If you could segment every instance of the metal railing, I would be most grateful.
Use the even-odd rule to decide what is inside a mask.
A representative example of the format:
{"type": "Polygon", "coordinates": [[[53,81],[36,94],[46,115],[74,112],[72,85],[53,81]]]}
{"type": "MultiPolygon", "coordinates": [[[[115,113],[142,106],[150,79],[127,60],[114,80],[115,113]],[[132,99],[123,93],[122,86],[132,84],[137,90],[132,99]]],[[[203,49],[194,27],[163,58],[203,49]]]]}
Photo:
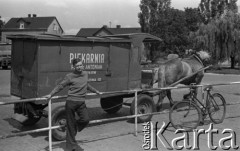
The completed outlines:
{"type": "MultiPolygon", "coordinates": [[[[130,115],[126,116],[113,118],[107,119],[94,120],[89,122],[91,124],[95,123],[99,123],[113,121],[118,120],[135,118],[135,126],[134,133],[136,137],[138,133],[138,117],[151,115],[162,114],[168,113],[168,111],[164,111],[151,113],[143,114],[137,114],[137,100],[138,92],[157,91],[173,89],[178,89],[189,88],[193,86],[175,86],[175,87],[156,88],[150,89],[146,89],[126,90],[122,91],[106,92],[102,93],[104,94],[108,94],[125,93],[134,94],[135,100],[135,111],[134,115],[130,115]]],[[[52,126],[52,99],[56,99],[65,98],[68,96],[55,96],[51,99],[49,100],[48,105],[48,127],[39,129],[21,132],[15,134],[11,134],[3,136],[0,136],[0,139],[3,139],[11,137],[25,135],[27,134],[40,132],[49,130],[49,151],[52,151],[52,131],[53,129],[57,129],[63,127],[64,125],[52,126]]],[[[30,99],[26,99],[8,102],[0,102],[0,105],[5,105],[23,102],[29,102],[46,100],[46,98],[34,98],[30,99]]],[[[203,87],[208,86],[220,86],[227,85],[240,84],[240,80],[239,82],[222,83],[216,84],[195,85],[194,86],[195,87],[201,87],[202,94],[202,98],[204,101],[204,96],[203,87]]],[[[86,94],[89,95],[97,95],[95,94],[86,94]]]]}

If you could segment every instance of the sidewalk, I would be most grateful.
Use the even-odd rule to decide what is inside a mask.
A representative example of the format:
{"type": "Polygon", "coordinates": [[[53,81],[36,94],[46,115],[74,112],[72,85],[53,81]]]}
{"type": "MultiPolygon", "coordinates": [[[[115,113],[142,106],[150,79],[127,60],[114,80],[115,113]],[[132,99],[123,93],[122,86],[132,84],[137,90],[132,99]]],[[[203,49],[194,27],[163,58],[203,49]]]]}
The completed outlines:
{"type": "MultiPolygon", "coordinates": [[[[126,134],[126,128],[122,127],[127,124],[123,122],[118,122],[118,130],[114,132],[114,127],[107,129],[100,125],[95,127],[92,127],[86,130],[81,134],[77,134],[77,139],[82,141],[79,141],[79,145],[86,151],[123,151],[121,150],[128,151],[140,151],[144,150],[142,147],[144,139],[144,133],[138,133],[137,137],[132,134],[126,134]],[[96,136],[88,135],[89,134],[94,134],[90,132],[97,132],[96,136]],[[106,133],[106,131],[111,131],[110,133],[106,133]]],[[[235,139],[238,146],[240,146],[240,122],[239,117],[240,115],[238,111],[238,116],[236,116],[236,112],[239,108],[239,106],[233,106],[226,109],[229,111],[223,123],[219,124],[213,124],[213,129],[218,129],[218,134],[214,133],[212,138],[209,138],[208,134],[199,134],[199,151],[208,151],[212,150],[208,146],[208,142],[212,142],[212,145],[217,147],[216,151],[222,150],[219,145],[219,141],[222,139],[230,136],[230,133],[222,134],[224,129],[228,128],[233,130],[236,135],[235,139]]],[[[170,144],[171,144],[174,138],[181,137],[183,136],[183,133],[177,134],[173,133],[176,131],[170,125],[163,135],[170,144]]],[[[167,113],[162,115],[154,116],[154,122],[159,121],[158,127],[160,128],[163,121],[168,123],[168,117],[167,113]]],[[[62,143],[56,143],[52,146],[54,151],[63,151],[65,144],[63,141],[62,143]]],[[[170,149],[165,148],[161,142],[157,139],[157,146],[159,151],[167,151],[170,149]]],[[[206,118],[204,126],[199,126],[198,129],[202,129],[207,130],[209,129],[209,125],[210,119],[206,118]]],[[[193,144],[194,134],[193,133],[189,133],[189,143],[192,148],[195,145],[193,144]]],[[[138,127],[139,132],[144,128],[140,123],[138,127]]],[[[225,146],[231,145],[231,141],[226,141],[225,146]]],[[[182,139],[178,144],[179,147],[184,144],[182,139]]],[[[134,129],[134,125],[131,125],[130,129],[134,129]]],[[[228,149],[232,151],[236,149],[228,149]]],[[[182,150],[187,150],[183,148],[182,150]]]]}
{"type": "MultiPolygon", "coordinates": [[[[82,132],[77,134],[77,139],[79,144],[86,151],[124,151],[122,150],[131,151],[143,151],[142,147],[144,138],[143,133],[139,133],[137,137],[129,133],[134,131],[134,124],[127,121],[118,121],[116,122],[111,122],[87,127],[82,132]]],[[[48,131],[39,133],[9,138],[0,140],[0,151],[48,151],[48,131]]],[[[222,134],[223,130],[227,128],[234,130],[236,134],[236,142],[240,147],[240,104],[227,106],[227,113],[224,122],[220,124],[214,124],[212,127],[219,130],[219,134],[214,134],[213,144],[218,147],[217,151],[221,150],[218,145],[221,138],[229,136],[230,133],[222,134]]],[[[47,127],[47,119],[43,119],[34,126],[30,127],[24,127],[10,118],[13,113],[13,105],[8,105],[6,106],[0,106],[1,113],[0,128],[0,135],[4,135],[13,133],[17,131],[22,131],[47,127]]],[[[237,103],[240,101],[239,90],[239,85],[234,85],[230,86],[226,86],[216,87],[214,90],[224,95],[227,103],[237,103]]],[[[95,119],[110,118],[111,116],[102,111],[99,102],[100,101],[94,102],[89,101],[89,111],[93,120],[95,119]]],[[[239,76],[232,76],[224,77],[220,75],[212,75],[210,76],[205,76],[203,83],[220,83],[228,78],[232,81],[239,81],[239,76]]],[[[206,134],[201,134],[199,143],[200,151],[209,151],[208,144],[208,138],[206,134]]],[[[170,126],[169,129],[163,134],[171,144],[171,140],[182,135],[183,134],[176,135],[170,126]]],[[[169,120],[167,114],[163,115],[155,115],[152,120],[155,122],[159,122],[159,126],[162,125],[163,120],[166,124],[169,120]]],[[[53,151],[63,151],[65,147],[65,142],[53,142],[53,151]]],[[[129,115],[129,108],[123,108],[115,115],[116,117],[129,115]]],[[[158,140],[158,151],[169,151],[162,144],[158,140]]],[[[185,90],[178,90],[181,92],[172,93],[174,98],[179,98],[177,93],[185,94],[185,90]]],[[[205,125],[203,126],[199,126],[198,129],[208,129],[210,125],[205,125]]],[[[190,144],[192,145],[193,136],[190,132],[190,144]]],[[[137,130],[142,131],[142,125],[140,123],[137,130]]],[[[184,141],[180,141],[178,145],[182,145],[184,141]]],[[[229,145],[230,141],[226,141],[226,145],[229,145]]],[[[206,122],[208,124],[209,117],[206,122]]],[[[235,149],[231,149],[229,150],[235,151],[235,149]]]]}
{"type": "MultiPolygon", "coordinates": [[[[85,129],[80,133],[78,133],[76,139],[78,140],[78,144],[86,151],[141,151],[144,149],[142,147],[144,138],[143,133],[138,133],[137,137],[130,133],[134,132],[134,124],[127,121],[116,121],[118,122],[113,122],[90,126],[85,129]]],[[[0,140],[0,151],[49,151],[48,142],[48,132],[42,132],[40,133],[32,134],[24,136],[21,136],[10,138],[0,140]]],[[[237,145],[240,145],[240,118],[239,105],[232,106],[227,106],[227,112],[226,117],[223,123],[219,124],[214,124],[212,127],[219,130],[219,134],[213,134],[213,145],[218,147],[217,151],[222,149],[219,148],[219,140],[230,135],[229,133],[222,135],[223,129],[228,128],[233,130],[236,134],[236,139],[237,145]]],[[[207,134],[200,134],[199,145],[199,151],[206,151],[210,150],[208,147],[208,138],[207,134]]],[[[182,134],[174,134],[175,130],[170,125],[168,129],[163,134],[170,144],[174,138],[179,137],[184,135],[182,134]]],[[[159,122],[158,126],[160,128],[163,122],[168,123],[168,114],[163,114],[159,115],[155,115],[153,118],[153,122],[159,122]]],[[[53,151],[64,151],[65,147],[65,141],[59,142],[54,141],[53,144],[53,151]]],[[[157,141],[158,151],[169,151],[161,143],[159,140],[157,141]]],[[[6,133],[7,134],[8,125],[6,123],[0,125],[0,129],[2,130],[1,134],[6,133]],[[6,129],[6,132],[3,131],[6,129]]],[[[206,130],[209,129],[209,118],[207,118],[204,126],[199,126],[198,129],[202,129],[206,130]]],[[[14,123],[10,120],[5,117],[2,119],[9,122],[13,126],[18,127],[17,123],[14,123]]],[[[192,141],[193,139],[193,133],[189,133],[190,145],[193,145],[192,141]]],[[[143,130],[142,124],[138,124],[138,132],[143,130]]],[[[42,125],[36,125],[33,129],[45,126],[42,125]]],[[[231,141],[226,141],[226,145],[230,145],[231,141]]],[[[183,139],[178,145],[183,145],[183,139]]],[[[43,121],[39,123],[45,123],[43,121]]],[[[234,148],[229,150],[235,150],[234,148]]]]}

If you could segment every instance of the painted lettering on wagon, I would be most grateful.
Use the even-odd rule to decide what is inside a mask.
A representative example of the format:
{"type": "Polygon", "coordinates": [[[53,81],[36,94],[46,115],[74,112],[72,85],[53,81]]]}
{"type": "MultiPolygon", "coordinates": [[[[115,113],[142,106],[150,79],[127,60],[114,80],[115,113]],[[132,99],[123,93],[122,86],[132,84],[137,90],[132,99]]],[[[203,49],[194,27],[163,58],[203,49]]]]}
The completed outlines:
{"type": "MultiPolygon", "coordinates": [[[[70,53],[69,56],[69,63],[71,63],[74,58],[81,58],[84,64],[84,67],[87,71],[89,75],[97,75],[97,70],[102,70],[103,68],[104,61],[105,57],[105,55],[100,53],[70,53]]],[[[95,82],[98,81],[102,81],[102,78],[100,77],[92,77],[90,76],[88,80],[89,81],[95,82]]]]}
{"type": "Polygon", "coordinates": [[[97,64],[104,63],[105,54],[104,56],[104,54],[96,53],[70,53],[69,62],[70,64],[72,60],[72,59],[77,58],[81,58],[83,62],[83,63],[90,64],[97,64]]]}

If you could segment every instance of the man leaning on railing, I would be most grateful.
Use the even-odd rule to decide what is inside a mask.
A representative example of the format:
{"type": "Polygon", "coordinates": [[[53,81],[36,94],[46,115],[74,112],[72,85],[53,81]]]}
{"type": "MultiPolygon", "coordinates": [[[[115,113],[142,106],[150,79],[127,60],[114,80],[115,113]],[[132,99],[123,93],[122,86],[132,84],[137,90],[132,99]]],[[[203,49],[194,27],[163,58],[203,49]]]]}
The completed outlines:
{"type": "Polygon", "coordinates": [[[100,92],[91,86],[88,82],[88,74],[85,70],[84,72],[84,67],[81,59],[77,58],[73,59],[72,63],[74,70],[73,72],[66,75],[63,81],[56,86],[51,92],[50,94],[45,96],[48,100],[49,99],[64,88],[64,87],[69,86],[68,95],[65,106],[66,110],[66,114],[67,122],[66,126],[67,128],[66,143],[66,147],[67,151],[79,151],[83,150],[77,143],[75,137],[77,133],[81,131],[88,125],[89,121],[89,117],[85,102],[85,97],[88,89],[89,90],[98,94],[102,94],[102,92],[100,92]],[[75,112],[79,115],[79,120],[75,120],[75,112]]]}

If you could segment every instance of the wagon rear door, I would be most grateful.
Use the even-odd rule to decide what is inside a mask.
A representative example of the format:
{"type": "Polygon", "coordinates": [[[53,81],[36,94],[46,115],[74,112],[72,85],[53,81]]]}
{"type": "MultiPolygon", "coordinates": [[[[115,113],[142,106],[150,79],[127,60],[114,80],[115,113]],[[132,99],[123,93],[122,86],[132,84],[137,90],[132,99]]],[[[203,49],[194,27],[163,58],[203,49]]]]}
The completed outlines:
{"type": "Polygon", "coordinates": [[[12,56],[12,60],[11,83],[11,94],[23,98],[27,98],[36,97],[37,86],[36,63],[37,55],[36,44],[34,41],[28,40],[17,39],[13,41],[12,56]]]}
{"type": "Polygon", "coordinates": [[[12,55],[11,57],[13,61],[12,60],[11,71],[11,94],[14,95],[21,97],[22,93],[22,86],[23,76],[22,71],[23,55],[23,40],[13,40],[12,45],[12,55]]]}

